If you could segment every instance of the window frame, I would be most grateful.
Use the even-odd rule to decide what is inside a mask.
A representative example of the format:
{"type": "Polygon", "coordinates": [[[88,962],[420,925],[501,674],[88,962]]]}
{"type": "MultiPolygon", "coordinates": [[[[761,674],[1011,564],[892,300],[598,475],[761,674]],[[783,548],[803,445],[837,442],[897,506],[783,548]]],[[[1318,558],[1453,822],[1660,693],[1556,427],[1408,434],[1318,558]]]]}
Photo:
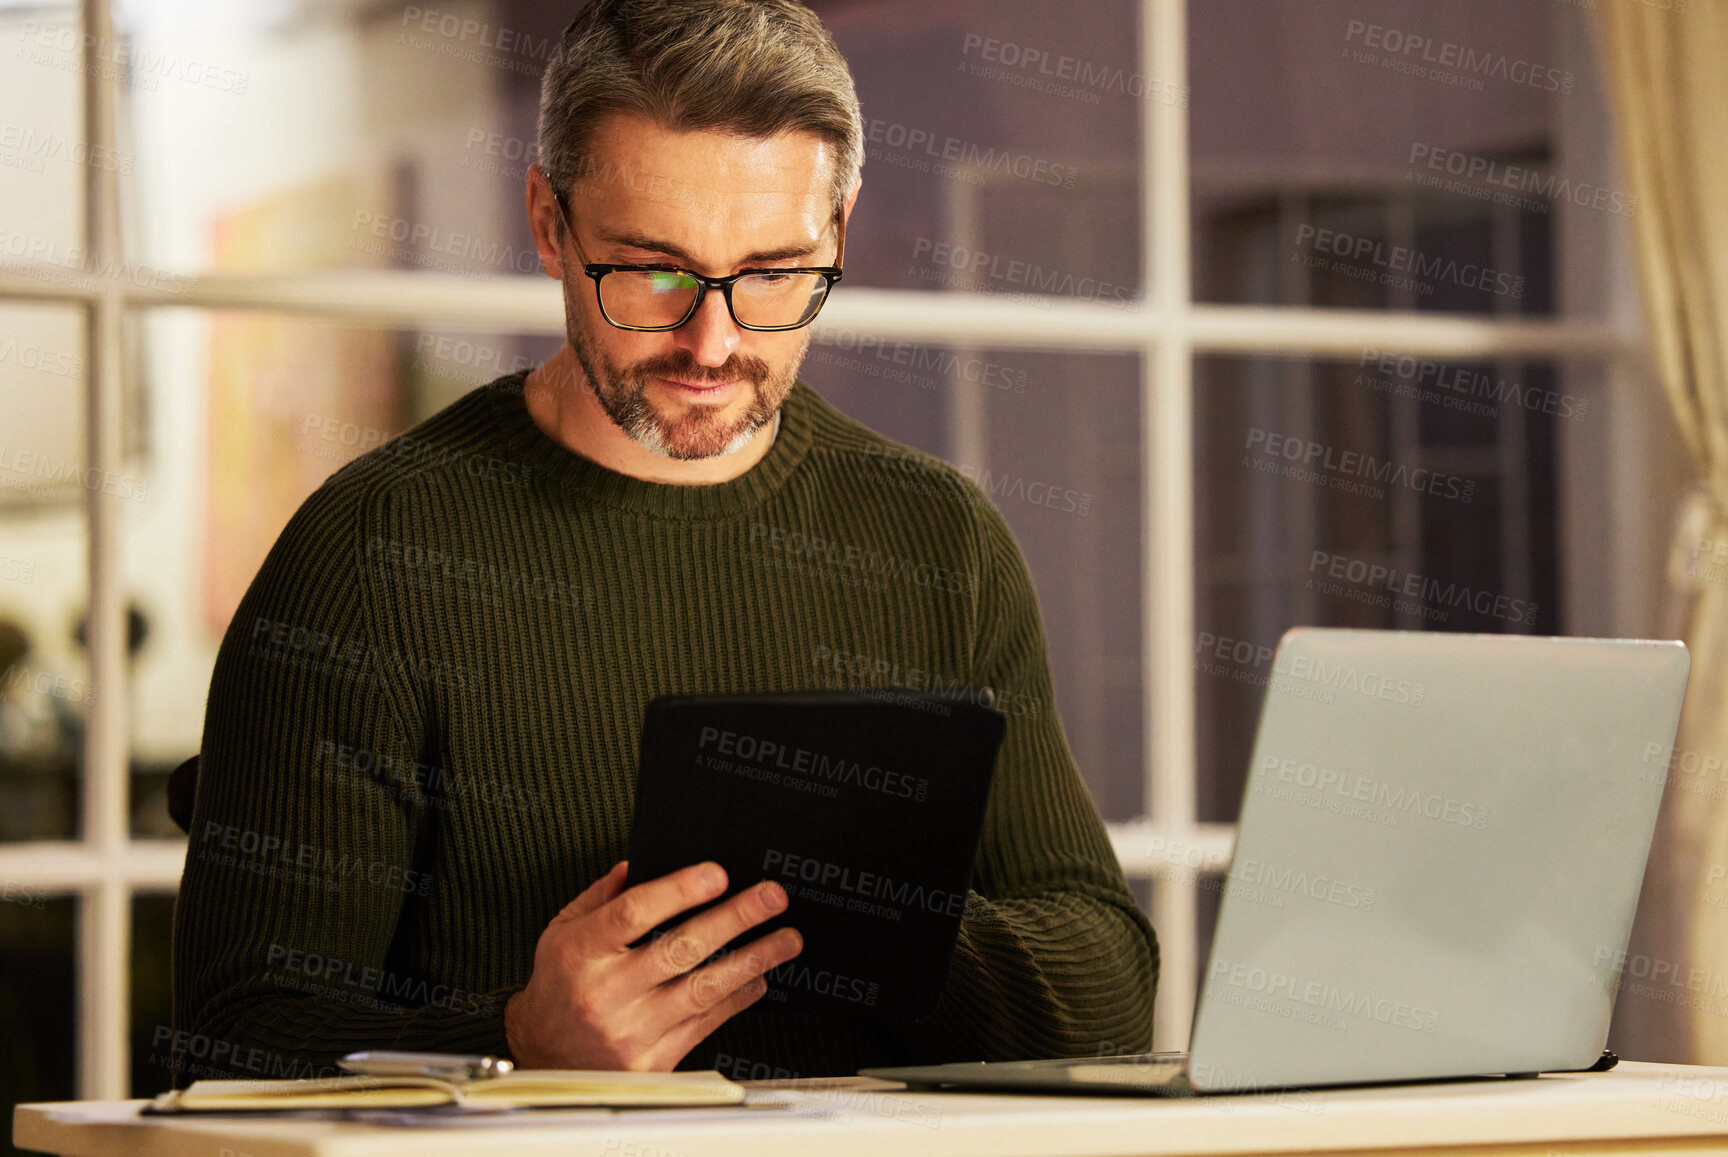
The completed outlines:
{"type": "MultiPolygon", "coordinates": [[[[1113,846],[1130,879],[1149,880],[1163,963],[1153,1036],[1159,1049],[1185,1047],[1198,988],[1197,887],[1191,872],[1156,850],[1196,848],[1206,864],[1228,864],[1235,826],[1196,822],[1193,361],[1208,354],[1252,354],[1293,358],[1354,357],[1365,347],[1425,357],[1546,359],[1624,369],[1634,357],[1631,337],[1610,323],[1195,303],[1190,263],[1190,160],[1186,102],[1146,102],[1140,161],[1144,300],[1126,309],[1075,300],[1026,303],[968,294],[855,288],[830,298],[815,326],[892,340],[1003,348],[1138,354],[1141,366],[1142,674],[1144,817],[1108,826],[1113,846]]],[[[564,316],[559,288],[541,277],[483,280],[414,271],[197,277],[195,290],[175,293],[114,280],[92,289],[55,282],[48,271],[0,267],[0,301],[71,303],[88,313],[86,464],[118,475],[123,469],[121,328],[128,314],[157,308],[252,309],[398,327],[454,327],[562,337],[564,316]]],[[[103,694],[90,707],[84,752],[81,839],[0,846],[0,879],[79,899],[77,1095],[92,1100],[129,1096],[129,960],[133,894],[172,891],[179,882],[187,841],[131,838],[127,829],[130,731],[124,694],[103,694]]],[[[99,687],[123,688],[127,674],[120,498],[97,490],[86,495],[90,612],[90,676],[99,687]]],[[[1139,0],[1141,69],[1175,91],[1187,92],[1187,0],[1139,0]]],[[[117,173],[97,166],[85,171],[87,250],[98,258],[121,252],[117,173]]],[[[115,142],[115,87],[102,68],[84,75],[84,121],[92,155],[108,155],[115,142]]],[[[984,407],[960,399],[950,439],[962,451],[983,447],[984,407]]],[[[83,26],[106,44],[113,35],[108,0],[81,0],[83,26]]]]}

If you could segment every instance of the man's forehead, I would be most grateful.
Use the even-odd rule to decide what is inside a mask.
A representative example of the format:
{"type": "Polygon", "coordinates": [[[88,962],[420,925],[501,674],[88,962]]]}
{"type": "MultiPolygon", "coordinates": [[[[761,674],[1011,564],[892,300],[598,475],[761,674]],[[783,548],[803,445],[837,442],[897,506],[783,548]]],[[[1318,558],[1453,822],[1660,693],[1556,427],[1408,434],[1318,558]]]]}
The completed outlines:
{"type": "Polygon", "coordinates": [[[593,135],[588,156],[575,169],[575,191],[580,199],[608,203],[609,217],[622,213],[659,219],[682,218],[747,225],[758,222],[813,222],[819,229],[831,214],[834,153],[827,141],[810,132],[791,132],[761,139],[705,130],[686,132],[667,129],[636,114],[618,114],[608,119],[593,135]]]}

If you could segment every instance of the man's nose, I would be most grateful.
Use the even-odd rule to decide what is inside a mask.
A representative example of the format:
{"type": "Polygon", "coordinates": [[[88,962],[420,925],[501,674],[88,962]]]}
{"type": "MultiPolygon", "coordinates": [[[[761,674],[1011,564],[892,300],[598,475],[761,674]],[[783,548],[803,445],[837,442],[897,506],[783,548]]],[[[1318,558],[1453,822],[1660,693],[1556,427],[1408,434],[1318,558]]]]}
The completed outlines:
{"type": "Polygon", "coordinates": [[[741,340],[741,331],[731,317],[722,292],[710,289],[693,316],[678,330],[673,331],[682,347],[688,350],[698,363],[711,367],[722,365],[736,350],[741,340]]]}

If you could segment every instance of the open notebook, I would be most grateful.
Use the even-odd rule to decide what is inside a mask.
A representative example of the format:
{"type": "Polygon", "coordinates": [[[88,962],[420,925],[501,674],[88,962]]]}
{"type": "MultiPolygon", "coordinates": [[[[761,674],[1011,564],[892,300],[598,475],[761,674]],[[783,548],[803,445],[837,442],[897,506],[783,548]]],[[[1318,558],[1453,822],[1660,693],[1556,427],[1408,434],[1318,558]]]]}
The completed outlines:
{"type": "Polygon", "coordinates": [[[526,1070],[477,1079],[447,1079],[438,1077],[358,1075],[306,1080],[203,1080],[156,1097],[149,1110],[156,1113],[257,1111],[262,1110],[412,1108],[457,1105],[475,1108],[581,1107],[665,1107],[730,1105],[744,1101],[744,1089],[715,1071],[656,1073],[566,1070],[526,1070]]]}

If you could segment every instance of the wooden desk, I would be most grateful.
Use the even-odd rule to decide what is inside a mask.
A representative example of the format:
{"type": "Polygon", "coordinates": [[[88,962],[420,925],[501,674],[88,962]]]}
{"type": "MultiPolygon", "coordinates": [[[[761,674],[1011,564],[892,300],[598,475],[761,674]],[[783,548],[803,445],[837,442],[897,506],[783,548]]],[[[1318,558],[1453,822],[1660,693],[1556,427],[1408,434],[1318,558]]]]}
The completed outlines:
{"type": "Polygon", "coordinates": [[[904,1093],[897,1084],[859,1079],[842,1082],[759,1082],[750,1087],[781,1090],[795,1108],[635,1112],[583,1111],[481,1129],[398,1128],[349,1122],[137,1117],[140,1101],[19,1105],[13,1135],[18,1146],[77,1157],[373,1157],[386,1154],[505,1154],[514,1157],[851,1157],[855,1155],[1080,1157],[1084,1155],[1327,1153],[1430,1153],[1480,1145],[1479,1154],[1566,1155],[1669,1152],[1728,1153],[1728,1069],[1626,1063],[1613,1072],[1503,1081],[1187,1099],[995,1096],[904,1093]]]}

